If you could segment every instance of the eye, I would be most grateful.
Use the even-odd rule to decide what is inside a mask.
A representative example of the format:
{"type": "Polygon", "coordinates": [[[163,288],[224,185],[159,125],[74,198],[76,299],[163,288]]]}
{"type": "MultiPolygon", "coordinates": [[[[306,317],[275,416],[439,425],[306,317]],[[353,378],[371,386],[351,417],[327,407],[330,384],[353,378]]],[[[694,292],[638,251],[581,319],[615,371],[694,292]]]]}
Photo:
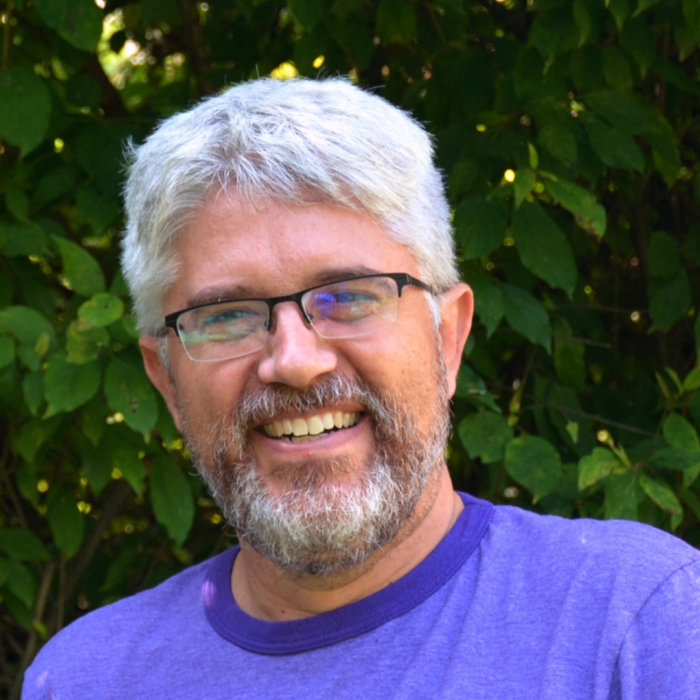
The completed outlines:
{"type": "Polygon", "coordinates": [[[210,313],[202,320],[203,326],[209,326],[221,324],[235,324],[244,323],[249,320],[258,318],[259,314],[257,310],[240,307],[234,307],[218,310],[210,313]]]}
{"type": "Polygon", "coordinates": [[[248,303],[233,303],[209,306],[194,310],[180,318],[180,333],[187,335],[190,342],[229,342],[244,339],[254,334],[264,326],[267,320],[267,307],[253,302],[248,303]]]}
{"type": "Polygon", "coordinates": [[[377,294],[368,291],[339,288],[340,289],[322,290],[313,296],[311,311],[313,315],[338,320],[350,320],[354,318],[360,318],[372,313],[380,301],[377,294]]]}

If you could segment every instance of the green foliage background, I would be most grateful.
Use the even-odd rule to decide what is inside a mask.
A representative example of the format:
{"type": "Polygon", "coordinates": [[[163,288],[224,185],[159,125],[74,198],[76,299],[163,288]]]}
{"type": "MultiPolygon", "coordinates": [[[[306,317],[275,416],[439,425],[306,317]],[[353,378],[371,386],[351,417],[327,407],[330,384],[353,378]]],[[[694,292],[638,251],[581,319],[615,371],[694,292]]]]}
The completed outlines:
{"type": "Polygon", "coordinates": [[[700,545],[700,370],[697,366],[700,298],[699,52],[700,4],[695,0],[288,0],[100,0],[5,0],[2,11],[2,63],[0,69],[0,622],[0,685],[17,698],[23,670],[44,641],[81,613],[147,587],[230,544],[232,538],[191,467],[164,405],[143,375],[126,290],[118,268],[123,141],[128,135],[140,141],[159,120],[232,83],[260,75],[346,75],[411,111],[437,136],[438,159],[448,184],[465,279],[475,288],[477,321],[465,357],[455,404],[455,433],[448,457],[457,486],[485,498],[568,517],[627,518],[646,521],[700,545]]]}

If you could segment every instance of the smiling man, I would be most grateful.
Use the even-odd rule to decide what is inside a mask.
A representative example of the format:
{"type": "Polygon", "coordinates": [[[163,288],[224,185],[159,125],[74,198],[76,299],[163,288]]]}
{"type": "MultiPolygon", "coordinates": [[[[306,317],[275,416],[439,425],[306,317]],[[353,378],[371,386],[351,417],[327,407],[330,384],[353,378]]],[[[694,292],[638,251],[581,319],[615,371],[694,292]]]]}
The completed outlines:
{"type": "Polygon", "coordinates": [[[241,85],[165,122],[133,155],[126,196],[128,220],[123,261],[141,331],[141,347],[147,374],[164,397],[203,477],[241,544],[147,591],[81,618],[47,645],[26,674],[24,698],[437,698],[586,700],[700,698],[700,553],[676,539],[636,523],[571,522],[489,504],[453,490],[443,455],[449,433],[449,404],[471,322],[473,303],[470,287],[459,281],[444,190],[427,133],[405,113],[343,81],[258,81],[241,85]]]}

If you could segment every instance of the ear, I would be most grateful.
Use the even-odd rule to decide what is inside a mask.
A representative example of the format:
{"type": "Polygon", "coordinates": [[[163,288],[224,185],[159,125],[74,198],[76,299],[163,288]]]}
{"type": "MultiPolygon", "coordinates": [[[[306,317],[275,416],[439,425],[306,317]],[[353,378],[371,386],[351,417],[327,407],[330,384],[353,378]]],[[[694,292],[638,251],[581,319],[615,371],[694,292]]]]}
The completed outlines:
{"type": "Polygon", "coordinates": [[[450,396],[454,394],[456,387],[456,380],[462,358],[462,353],[471,329],[473,313],[473,294],[471,288],[463,282],[441,294],[441,325],[439,331],[442,342],[442,351],[447,373],[450,396]]]}
{"type": "Polygon", "coordinates": [[[160,353],[161,339],[152,335],[143,335],[138,339],[146,373],[153,384],[163,397],[177,427],[181,432],[181,422],[171,376],[168,370],[161,360],[160,353]]]}

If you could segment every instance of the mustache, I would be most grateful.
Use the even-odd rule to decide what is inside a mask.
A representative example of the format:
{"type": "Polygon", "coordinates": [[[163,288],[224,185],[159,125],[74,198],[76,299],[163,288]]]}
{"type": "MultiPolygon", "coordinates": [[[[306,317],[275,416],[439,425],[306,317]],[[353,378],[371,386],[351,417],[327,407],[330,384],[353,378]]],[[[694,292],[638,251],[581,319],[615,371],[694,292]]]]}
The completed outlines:
{"type": "Polygon", "coordinates": [[[250,390],[242,397],[233,414],[233,423],[242,431],[247,431],[269,420],[280,413],[290,411],[302,414],[347,402],[358,403],[375,419],[375,423],[384,424],[390,430],[395,427],[397,420],[397,408],[393,399],[372,387],[362,379],[356,378],[351,379],[341,375],[330,375],[319,378],[312,386],[301,390],[285,385],[267,385],[250,390]]]}

